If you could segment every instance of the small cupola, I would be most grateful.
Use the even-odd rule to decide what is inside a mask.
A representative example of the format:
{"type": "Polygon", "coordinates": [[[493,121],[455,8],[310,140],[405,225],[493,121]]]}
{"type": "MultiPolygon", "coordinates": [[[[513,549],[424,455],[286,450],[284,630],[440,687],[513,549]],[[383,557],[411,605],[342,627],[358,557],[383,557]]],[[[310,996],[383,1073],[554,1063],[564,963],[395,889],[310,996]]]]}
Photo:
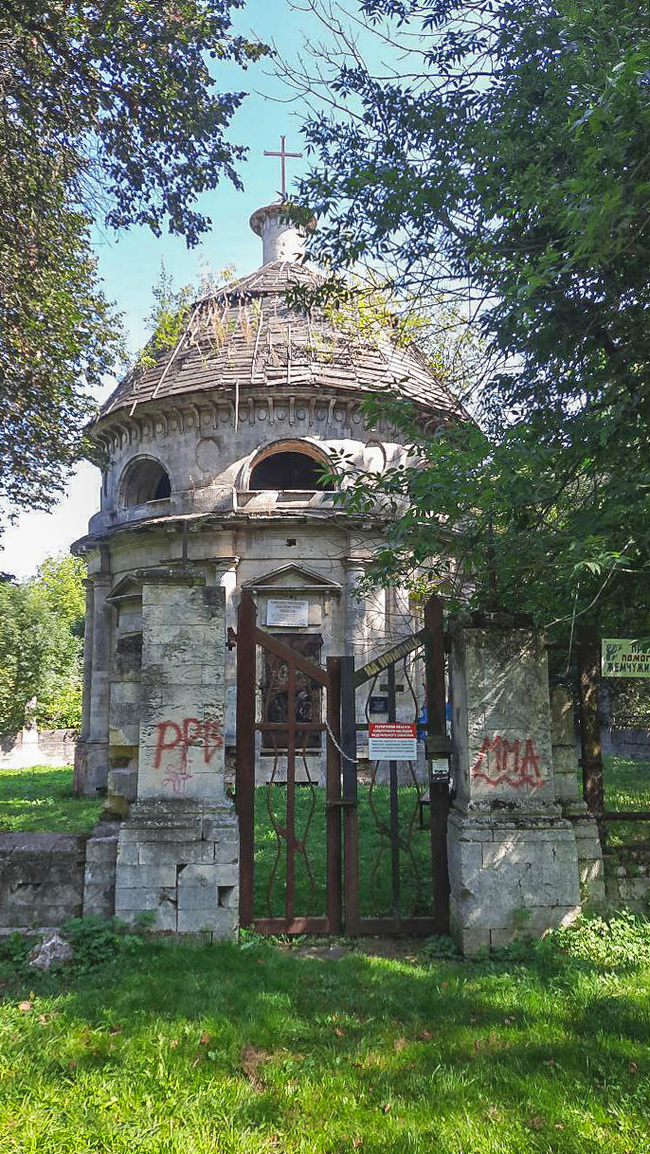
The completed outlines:
{"type": "Polygon", "coordinates": [[[275,261],[293,262],[303,258],[305,250],[305,233],[289,220],[287,203],[280,201],[257,209],[250,218],[250,227],[262,240],[263,251],[262,264],[266,265],[275,261]]]}

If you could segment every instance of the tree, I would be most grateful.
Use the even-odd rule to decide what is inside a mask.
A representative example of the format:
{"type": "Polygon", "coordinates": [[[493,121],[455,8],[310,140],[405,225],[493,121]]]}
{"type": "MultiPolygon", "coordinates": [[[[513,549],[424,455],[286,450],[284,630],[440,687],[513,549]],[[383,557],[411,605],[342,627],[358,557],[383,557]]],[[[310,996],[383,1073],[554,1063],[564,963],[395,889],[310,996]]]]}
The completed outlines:
{"type": "Polygon", "coordinates": [[[197,197],[224,177],[241,188],[237,167],[246,150],[225,137],[244,92],[216,92],[208,61],[232,61],[245,67],[268,49],[231,33],[231,12],[244,4],[241,0],[112,0],[109,4],[62,0],[0,0],[0,414],[0,495],[17,506],[47,509],[63,486],[67,470],[84,449],[83,428],[93,410],[92,391],[120,354],[120,321],[104,297],[91,249],[90,228],[93,220],[119,230],[136,224],[183,235],[193,246],[211,224],[196,206],[197,197]]]}
{"type": "Polygon", "coordinates": [[[15,732],[24,724],[26,706],[31,699],[37,699],[36,720],[40,728],[79,727],[81,715],[83,629],[85,601],[83,583],[86,572],[84,562],[68,556],[46,558],[35,577],[19,584],[8,582],[0,583],[0,735],[15,732]]]}
{"type": "Polygon", "coordinates": [[[389,63],[370,65],[329,8],[315,0],[311,5],[335,29],[346,58],[319,60],[319,72],[287,68],[293,86],[318,95],[318,74],[329,105],[312,114],[303,131],[319,163],[301,185],[301,211],[320,217],[311,250],[340,268],[360,260],[382,262],[390,289],[410,294],[423,303],[441,296],[455,301],[481,333],[492,372],[475,388],[472,403],[480,428],[443,426],[429,443],[412,431],[425,467],[376,482],[411,498],[411,509],[391,533],[391,550],[380,559],[383,580],[408,567],[409,555],[434,555],[453,538],[470,554],[474,603],[486,605],[494,572],[501,601],[533,611],[541,621],[608,608],[616,621],[627,609],[637,622],[648,614],[647,578],[650,561],[650,392],[647,311],[650,304],[648,218],[650,199],[650,40],[646,7],[636,0],[545,0],[532,6],[527,0],[364,0],[361,18],[373,23],[389,63]]]}

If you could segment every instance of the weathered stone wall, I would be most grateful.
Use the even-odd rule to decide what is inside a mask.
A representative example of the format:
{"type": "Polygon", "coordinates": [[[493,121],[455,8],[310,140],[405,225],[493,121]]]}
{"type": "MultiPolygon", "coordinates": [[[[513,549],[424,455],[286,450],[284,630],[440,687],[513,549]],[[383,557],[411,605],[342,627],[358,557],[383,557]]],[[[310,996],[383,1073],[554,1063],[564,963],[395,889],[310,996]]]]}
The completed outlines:
{"type": "Polygon", "coordinates": [[[604,854],[605,884],[608,906],[616,908],[627,908],[639,913],[650,914],[650,850],[630,847],[607,848],[604,854]]]}
{"type": "Polygon", "coordinates": [[[82,914],[84,881],[86,835],[75,835],[51,832],[24,832],[0,834],[0,928],[7,929],[59,926],[68,919],[82,914]]]}
{"type": "Polygon", "coordinates": [[[55,768],[65,767],[74,763],[77,732],[71,729],[29,731],[26,741],[24,732],[19,733],[0,739],[0,769],[20,769],[43,765],[55,768]]]}

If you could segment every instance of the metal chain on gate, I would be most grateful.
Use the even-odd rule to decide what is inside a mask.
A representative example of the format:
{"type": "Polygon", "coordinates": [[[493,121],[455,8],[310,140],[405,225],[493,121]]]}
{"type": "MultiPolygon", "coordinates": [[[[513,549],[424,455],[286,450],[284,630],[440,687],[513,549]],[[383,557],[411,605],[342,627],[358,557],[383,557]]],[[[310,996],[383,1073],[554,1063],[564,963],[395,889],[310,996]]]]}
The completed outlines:
{"type": "Polygon", "coordinates": [[[325,722],[325,727],[332,742],[339,754],[347,761],[358,766],[359,760],[348,755],[341,747],[335,737],[326,719],[325,722]]]}

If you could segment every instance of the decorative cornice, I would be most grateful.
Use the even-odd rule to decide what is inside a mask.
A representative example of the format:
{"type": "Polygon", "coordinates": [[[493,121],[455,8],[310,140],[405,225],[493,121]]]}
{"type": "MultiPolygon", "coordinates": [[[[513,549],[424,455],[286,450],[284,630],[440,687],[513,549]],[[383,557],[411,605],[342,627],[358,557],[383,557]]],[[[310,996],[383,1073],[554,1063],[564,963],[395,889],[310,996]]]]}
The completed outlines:
{"type": "MultiPolygon", "coordinates": [[[[324,429],[335,440],[366,428],[361,408],[363,398],[350,398],[340,394],[327,396],[322,393],[276,392],[272,395],[249,395],[241,400],[236,410],[234,400],[229,398],[209,400],[203,394],[179,398],[173,405],[168,401],[143,403],[132,417],[123,411],[101,419],[90,432],[91,437],[111,456],[129,445],[147,446],[160,440],[192,434],[198,440],[228,426],[233,429],[243,425],[261,428],[286,424],[291,428],[297,424],[324,429]]],[[[374,427],[378,434],[395,434],[397,428],[391,421],[380,421],[374,427]]],[[[434,418],[426,421],[426,430],[437,423],[434,418]]]]}

